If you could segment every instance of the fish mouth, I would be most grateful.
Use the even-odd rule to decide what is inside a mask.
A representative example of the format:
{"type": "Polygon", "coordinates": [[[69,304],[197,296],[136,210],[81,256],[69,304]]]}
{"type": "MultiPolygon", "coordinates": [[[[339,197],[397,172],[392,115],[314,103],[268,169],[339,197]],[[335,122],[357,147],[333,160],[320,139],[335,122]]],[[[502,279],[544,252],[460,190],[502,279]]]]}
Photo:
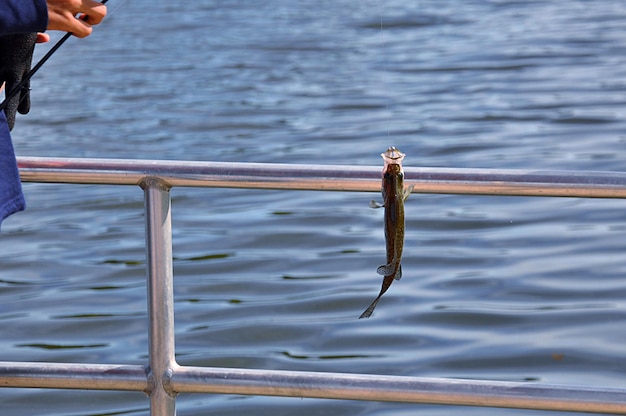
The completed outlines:
{"type": "Polygon", "coordinates": [[[382,153],[381,152],[381,156],[385,162],[386,163],[394,163],[398,164],[401,163],[405,156],[405,154],[403,153],[398,149],[394,146],[392,146],[388,148],[386,152],[382,153]]]}

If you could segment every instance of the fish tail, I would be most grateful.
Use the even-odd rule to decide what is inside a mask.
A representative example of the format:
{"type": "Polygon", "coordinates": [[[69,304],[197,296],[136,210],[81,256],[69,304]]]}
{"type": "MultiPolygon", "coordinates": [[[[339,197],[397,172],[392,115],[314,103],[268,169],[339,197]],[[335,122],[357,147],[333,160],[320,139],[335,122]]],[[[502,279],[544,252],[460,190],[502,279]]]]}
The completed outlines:
{"type": "Polygon", "coordinates": [[[380,294],[372,303],[359,317],[359,319],[365,318],[369,318],[372,314],[377,304],[380,299],[380,294]]]}

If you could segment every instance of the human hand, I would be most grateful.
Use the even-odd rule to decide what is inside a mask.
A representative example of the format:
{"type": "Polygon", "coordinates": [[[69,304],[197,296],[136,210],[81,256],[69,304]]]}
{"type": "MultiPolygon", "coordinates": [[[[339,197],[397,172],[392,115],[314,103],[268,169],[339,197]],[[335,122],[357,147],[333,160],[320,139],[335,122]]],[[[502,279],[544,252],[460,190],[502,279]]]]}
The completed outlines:
{"type": "MultiPolygon", "coordinates": [[[[32,33],[30,34],[21,34],[5,35],[0,37],[0,84],[6,83],[7,92],[12,91],[22,80],[30,70],[32,59],[32,54],[38,34],[32,33]]],[[[5,112],[9,128],[12,129],[15,121],[15,115],[18,110],[22,114],[28,113],[30,108],[29,85],[28,81],[19,92],[7,104],[5,112]]]]}
{"type": "Polygon", "coordinates": [[[105,5],[93,0],[47,0],[48,12],[48,30],[57,30],[69,32],[80,38],[90,35],[92,31],[92,26],[100,23],[106,15],[107,9],[105,5]],[[79,18],[75,17],[79,14],[79,18]]]}

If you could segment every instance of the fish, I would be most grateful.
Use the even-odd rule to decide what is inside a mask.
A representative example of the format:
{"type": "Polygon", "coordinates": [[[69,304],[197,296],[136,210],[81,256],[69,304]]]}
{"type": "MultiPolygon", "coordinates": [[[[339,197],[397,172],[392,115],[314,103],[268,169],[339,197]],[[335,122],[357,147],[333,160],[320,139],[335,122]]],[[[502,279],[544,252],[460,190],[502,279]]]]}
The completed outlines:
{"type": "Polygon", "coordinates": [[[413,189],[414,186],[404,187],[404,175],[402,164],[405,154],[398,149],[392,146],[385,152],[381,154],[384,164],[382,175],[382,189],[383,205],[378,204],[374,201],[370,202],[370,207],[377,208],[384,207],[384,229],[386,244],[386,259],[387,263],[378,267],[377,274],[384,276],[382,286],[379,294],[369,307],[360,315],[359,319],[370,317],[383,294],[388,290],[394,280],[400,280],[402,273],[401,260],[404,243],[405,220],[404,215],[404,203],[413,189]]]}

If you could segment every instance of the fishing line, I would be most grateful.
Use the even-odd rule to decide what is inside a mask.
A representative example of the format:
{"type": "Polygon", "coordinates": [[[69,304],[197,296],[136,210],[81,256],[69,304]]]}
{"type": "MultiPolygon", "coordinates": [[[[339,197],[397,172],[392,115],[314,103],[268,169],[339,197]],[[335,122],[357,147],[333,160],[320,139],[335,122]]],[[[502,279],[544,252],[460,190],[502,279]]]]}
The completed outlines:
{"type": "Polygon", "coordinates": [[[385,40],[384,36],[383,9],[380,13],[380,41],[382,52],[382,80],[381,78],[385,104],[386,118],[386,122],[387,138],[390,138],[391,119],[391,115],[389,112],[389,105],[388,88],[386,88],[386,77],[387,67],[385,58],[384,53],[385,40]]]}
{"type": "MultiPolygon", "coordinates": [[[[0,111],[3,111],[6,107],[11,99],[16,96],[19,92],[23,90],[31,78],[43,65],[60,47],[64,43],[72,36],[72,32],[67,32],[40,60],[22,79],[20,83],[14,87],[11,91],[7,92],[5,100],[0,104],[0,111]]],[[[102,0],[100,4],[105,4],[109,0],[102,0]]],[[[22,100],[27,96],[25,94],[22,100]]],[[[119,8],[119,4],[116,9],[119,8]]]]}

